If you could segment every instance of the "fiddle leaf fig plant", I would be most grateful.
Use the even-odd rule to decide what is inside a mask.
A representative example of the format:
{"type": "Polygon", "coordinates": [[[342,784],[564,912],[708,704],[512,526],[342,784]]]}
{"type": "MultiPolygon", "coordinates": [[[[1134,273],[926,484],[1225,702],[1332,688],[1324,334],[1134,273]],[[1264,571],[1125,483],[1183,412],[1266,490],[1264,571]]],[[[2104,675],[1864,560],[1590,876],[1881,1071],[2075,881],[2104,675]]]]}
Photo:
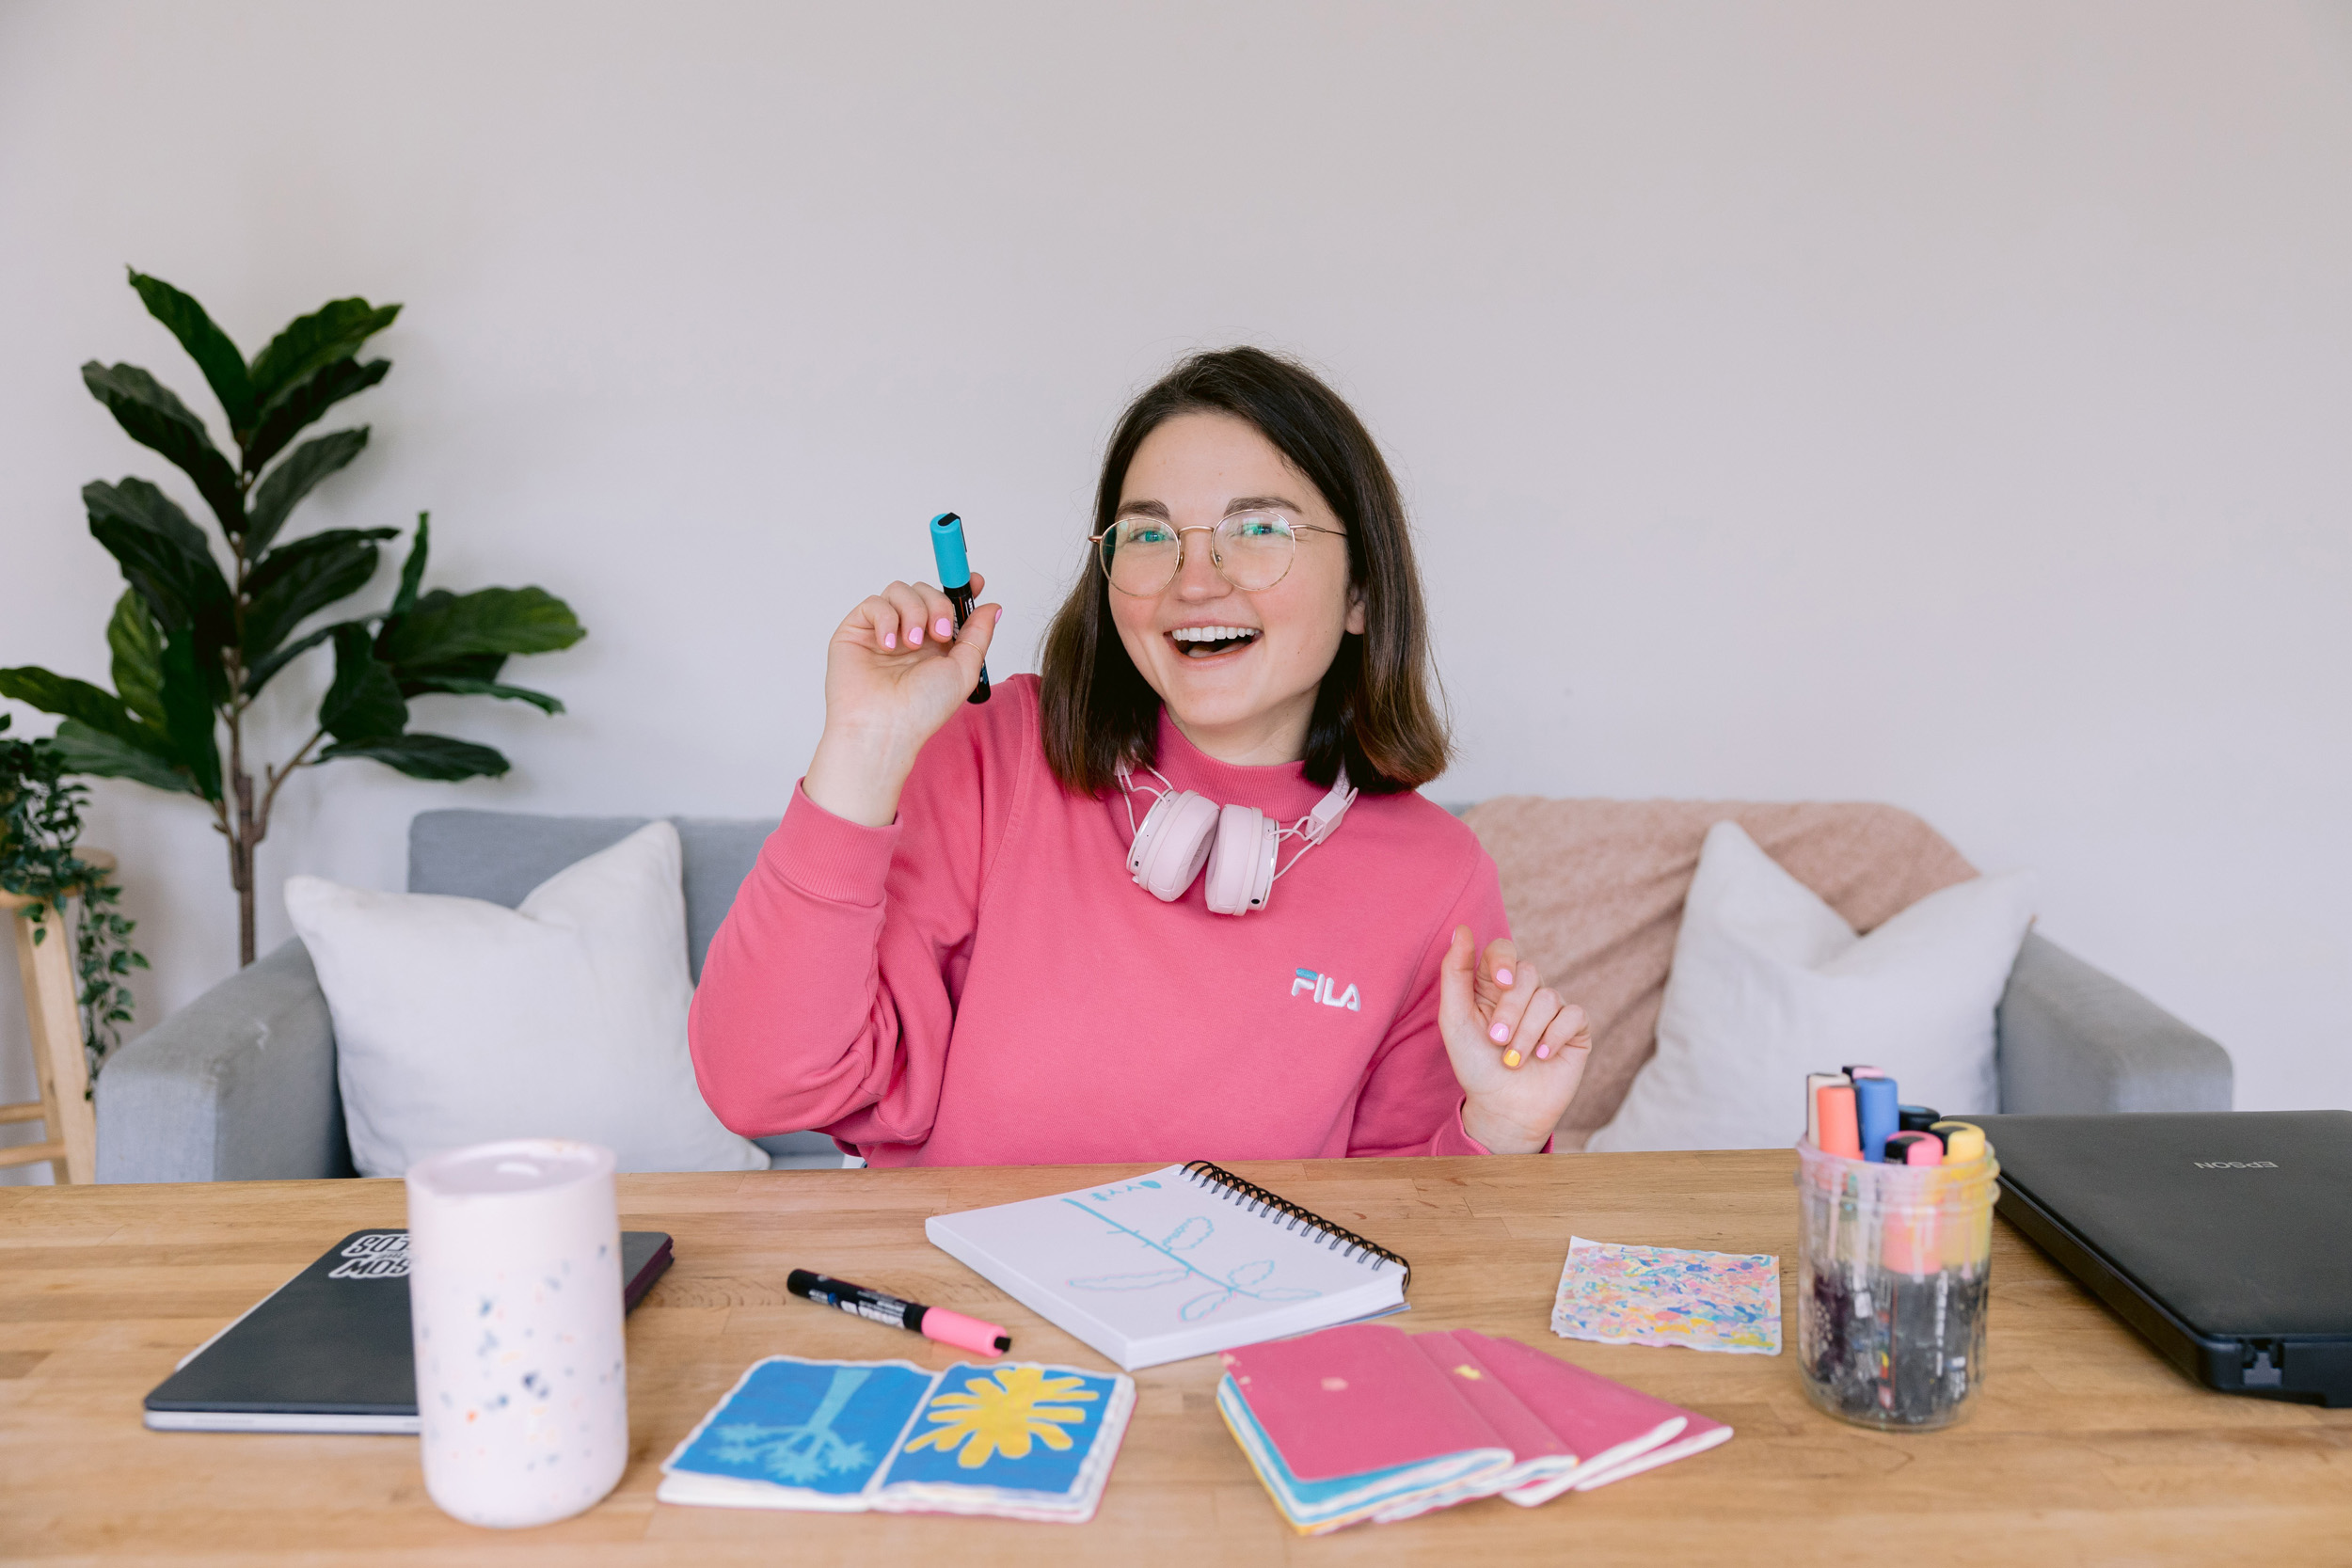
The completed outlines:
{"type": "Polygon", "coordinates": [[[507,772],[507,758],[487,745],[409,729],[409,701],[429,694],[499,698],[561,713],[555,697],[501,680],[507,658],[567,648],[586,634],[568,606],[541,588],[425,589],[430,517],[420,515],[389,608],[305,627],[370,584],[395,528],[332,529],[283,539],[293,511],[320,483],[352,463],[369,444],[367,425],[294,440],[339,403],[381,382],[390,361],[360,358],[367,341],[391,324],[402,307],[342,298],[293,322],[249,362],[195,299],[161,279],[131,271],[131,287],[194,360],[221,408],[234,457],[174,392],[139,366],[85,364],[83,383],[134,440],[165,457],[191,482],[226,546],[226,563],[184,509],[154,484],[136,476],[84,487],[90,533],[117,561],[128,585],[107,625],[113,689],[32,666],[0,670],[0,693],[61,718],[53,743],[71,772],[123,778],[206,800],[227,846],[239,911],[240,963],[255,959],[254,859],[282,784],[299,768],[364,757],[417,778],[452,781],[507,772]],[[305,653],[331,645],[334,673],[307,738],[282,764],[263,764],[257,780],[246,749],[252,706],[267,684],[305,653]]]}

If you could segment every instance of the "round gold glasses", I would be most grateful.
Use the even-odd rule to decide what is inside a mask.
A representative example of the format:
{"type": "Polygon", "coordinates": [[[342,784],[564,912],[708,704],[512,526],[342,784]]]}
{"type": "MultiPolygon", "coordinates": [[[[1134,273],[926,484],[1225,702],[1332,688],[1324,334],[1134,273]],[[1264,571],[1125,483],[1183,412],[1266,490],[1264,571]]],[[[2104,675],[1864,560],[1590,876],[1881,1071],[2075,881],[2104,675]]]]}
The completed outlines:
{"type": "Polygon", "coordinates": [[[1173,581],[1182,568],[1184,534],[1195,531],[1209,532],[1211,559],[1220,575],[1236,589],[1252,593],[1272,588],[1285,577],[1295,557],[1299,533],[1323,533],[1344,539],[1343,531],[1295,523],[1279,512],[1262,510],[1232,514],[1214,526],[1195,525],[1181,529],[1165,519],[1143,516],[1122,517],[1104,532],[1090,537],[1111,587],[1132,596],[1155,596],[1173,581]]]}

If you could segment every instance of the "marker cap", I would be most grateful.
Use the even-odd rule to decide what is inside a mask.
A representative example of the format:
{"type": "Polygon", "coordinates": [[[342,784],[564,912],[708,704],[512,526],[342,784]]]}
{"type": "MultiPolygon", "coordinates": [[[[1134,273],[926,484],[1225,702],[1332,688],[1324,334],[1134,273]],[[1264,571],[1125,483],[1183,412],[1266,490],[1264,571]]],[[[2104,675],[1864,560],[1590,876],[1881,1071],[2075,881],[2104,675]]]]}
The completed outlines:
{"type": "Polygon", "coordinates": [[[1884,1147],[1885,1163],[1910,1165],[1941,1164],[1944,1146],[1934,1135],[1923,1131],[1899,1132],[1886,1140],[1884,1147]]]}
{"type": "Polygon", "coordinates": [[[1846,1065],[1841,1069],[1850,1079],[1856,1080],[1867,1078],[1883,1078],[1887,1076],[1883,1069],[1867,1065],[1846,1065]]]}
{"type": "Polygon", "coordinates": [[[1850,1082],[1842,1072],[1814,1072],[1807,1074],[1805,1091],[1806,1142],[1817,1148],[1821,1147],[1818,1109],[1818,1091],[1823,1086],[1846,1085],[1850,1082]]]}
{"type": "Polygon", "coordinates": [[[1899,1126],[1902,1131],[1927,1131],[1943,1118],[1940,1112],[1926,1106],[1904,1104],[1898,1107],[1899,1126]]]}
{"type": "Polygon", "coordinates": [[[930,530],[942,589],[954,589],[967,586],[970,581],[970,572],[960,515],[950,512],[939,515],[930,521],[930,530]]]}
{"type": "Polygon", "coordinates": [[[1956,1120],[1937,1122],[1929,1130],[1945,1143],[1944,1164],[1964,1164],[1982,1158],[1988,1151],[1988,1142],[1982,1130],[1974,1124],[1956,1120]]]}
{"type": "Polygon", "coordinates": [[[1865,1161],[1883,1162],[1885,1140],[1899,1131],[1898,1106],[1899,1090],[1895,1080],[1883,1077],[1863,1077],[1856,1080],[1853,1086],[1862,1154],[1865,1161]]]}
{"type": "Polygon", "coordinates": [[[1823,1085],[1815,1092],[1819,1132],[1817,1146],[1825,1153],[1859,1159],[1861,1153],[1855,1106],[1855,1089],[1850,1085],[1823,1085]]]}
{"type": "Polygon", "coordinates": [[[1009,1337],[1002,1327],[939,1307],[927,1307],[918,1327],[922,1334],[938,1341],[983,1355],[1002,1354],[1010,1349],[1009,1337]]]}

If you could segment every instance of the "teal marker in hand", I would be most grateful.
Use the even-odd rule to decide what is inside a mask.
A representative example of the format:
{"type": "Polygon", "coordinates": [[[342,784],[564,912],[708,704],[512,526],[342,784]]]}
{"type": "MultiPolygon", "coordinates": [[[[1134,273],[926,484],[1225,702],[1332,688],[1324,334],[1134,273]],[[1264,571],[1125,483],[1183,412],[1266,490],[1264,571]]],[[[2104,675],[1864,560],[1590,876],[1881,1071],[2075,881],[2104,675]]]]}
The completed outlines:
{"type": "MultiPolygon", "coordinates": [[[[930,521],[930,530],[941,587],[951,602],[959,634],[975,607],[964,539],[960,515],[951,512],[939,515],[930,521]]],[[[990,682],[984,663],[977,686],[966,701],[984,704],[990,699],[990,682]]]]}

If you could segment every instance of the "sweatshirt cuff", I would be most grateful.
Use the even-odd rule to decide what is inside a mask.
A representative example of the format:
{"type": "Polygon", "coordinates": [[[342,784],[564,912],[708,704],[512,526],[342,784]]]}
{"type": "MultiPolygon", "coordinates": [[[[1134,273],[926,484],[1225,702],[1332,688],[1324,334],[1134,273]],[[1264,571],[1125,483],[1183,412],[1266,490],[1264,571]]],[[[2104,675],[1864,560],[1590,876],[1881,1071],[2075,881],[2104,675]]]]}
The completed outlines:
{"type": "Polygon", "coordinates": [[[1431,1154],[1441,1157],[1464,1155],[1488,1155],[1492,1151],[1468,1133],[1463,1118],[1465,1104],[1457,1103],[1454,1116],[1442,1125],[1434,1141],[1431,1154]]]}
{"type": "Polygon", "coordinates": [[[798,783],[779,827],[763,847],[760,859],[792,886],[816,897],[845,904],[874,907],[883,903],[885,881],[900,830],[896,822],[881,829],[849,821],[824,809],[809,798],[798,783]]]}
{"type": "MultiPolygon", "coordinates": [[[[1434,1156],[1489,1155],[1493,1152],[1468,1132],[1463,1118],[1466,1104],[1457,1104],[1455,1116],[1440,1129],[1434,1141],[1431,1152],[1434,1156]]],[[[1554,1139],[1549,1137],[1537,1152],[1549,1154],[1554,1151],[1554,1139]]]]}

